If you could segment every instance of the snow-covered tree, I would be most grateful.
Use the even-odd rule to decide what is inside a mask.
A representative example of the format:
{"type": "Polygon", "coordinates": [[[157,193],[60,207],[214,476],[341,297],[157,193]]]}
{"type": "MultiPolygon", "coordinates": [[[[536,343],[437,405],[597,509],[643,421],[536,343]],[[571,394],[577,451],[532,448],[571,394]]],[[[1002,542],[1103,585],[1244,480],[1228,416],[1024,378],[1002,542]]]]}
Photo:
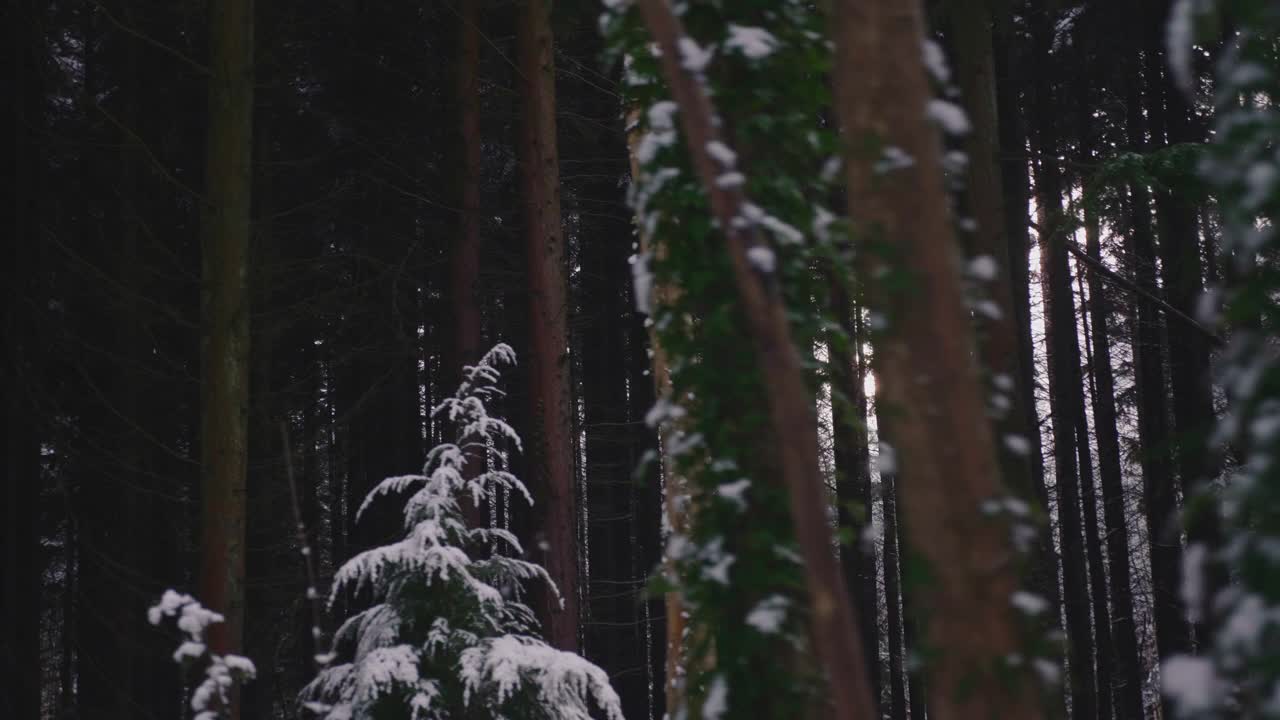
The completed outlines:
{"type": "Polygon", "coordinates": [[[1215,133],[1201,161],[1200,175],[1215,192],[1222,223],[1221,285],[1202,302],[1202,320],[1223,325],[1231,337],[1219,361],[1217,377],[1228,403],[1213,438],[1218,450],[1233,455],[1236,463],[1220,489],[1205,490],[1188,502],[1186,524],[1192,541],[1184,556],[1183,595],[1193,620],[1205,629],[1200,655],[1171,657],[1162,666],[1163,687],[1179,717],[1280,718],[1280,364],[1275,337],[1280,314],[1280,277],[1277,273],[1280,243],[1274,223],[1280,211],[1280,117],[1274,101],[1280,94],[1280,6],[1263,0],[1181,0],[1170,18],[1169,41],[1174,75],[1188,92],[1195,87],[1193,33],[1197,25],[1212,39],[1220,11],[1234,26],[1215,69],[1215,133]]]}
{"type": "Polygon", "coordinates": [[[355,718],[411,718],[415,720],[458,718],[547,718],[585,720],[595,717],[621,720],[620,702],[604,671],[575,654],[554,649],[536,636],[537,624],[531,609],[521,601],[525,581],[552,583],[542,566],[518,558],[524,552],[515,536],[503,529],[467,527],[461,502],[478,503],[503,491],[532,500],[521,480],[505,470],[504,444],[520,448],[519,435],[504,421],[487,413],[486,403],[501,395],[498,365],[515,363],[514,350],[500,343],[474,366],[465,367],[459,390],[433,410],[433,415],[457,427],[457,443],[444,443],[430,451],[422,474],[387,478],[367,495],[357,517],[382,496],[407,497],[403,509],[405,536],[400,541],[361,553],[339,568],[329,602],[348,596],[372,596],[372,605],[350,616],[334,634],[335,655],[318,658],[328,666],[302,693],[305,706],[328,720],[355,718]],[[483,469],[466,467],[483,461],[483,469]]]}
{"type": "Polygon", "coordinates": [[[225,622],[224,616],[206,608],[191,596],[170,589],[165,591],[158,603],[148,610],[149,623],[158,626],[167,618],[173,618],[185,637],[173,654],[174,661],[186,667],[204,663],[205,677],[192,693],[189,704],[196,720],[218,720],[229,716],[234,703],[233,698],[238,686],[254,678],[256,674],[255,665],[247,658],[235,654],[219,655],[210,650],[205,638],[206,630],[212,625],[225,622]]]}

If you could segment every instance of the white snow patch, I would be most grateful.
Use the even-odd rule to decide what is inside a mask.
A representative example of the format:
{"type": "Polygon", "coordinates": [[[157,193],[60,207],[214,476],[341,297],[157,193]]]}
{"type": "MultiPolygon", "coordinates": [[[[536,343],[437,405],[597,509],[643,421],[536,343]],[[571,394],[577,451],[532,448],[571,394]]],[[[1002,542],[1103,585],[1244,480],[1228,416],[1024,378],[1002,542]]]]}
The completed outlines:
{"type": "Polygon", "coordinates": [[[763,273],[773,273],[776,268],[776,255],[771,249],[762,245],[758,245],[748,249],[746,254],[748,260],[754,268],[763,273]]]}
{"type": "Polygon", "coordinates": [[[950,70],[946,61],[945,54],[941,47],[931,39],[924,39],[922,47],[922,58],[929,73],[936,83],[940,85],[946,85],[950,80],[950,70]]]}
{"type": "Polygon", "coordinates": [[[882,475],[895,473],[897,470],[896,451],[891,445],[886,442],[881,441],[879,444],[879,451],[877,455],[876,462],[877,471],[882,475]]]}
{"type": "Polygon", "coordinates": [[[927,117],[940,126],[946,133],[957,136],[967,134],[971,128],[969,120],[963,109],[958,105],[949,101],[940,99],[935,99],[930,101],[927,107],[927,117]]]}
{"type": "Polygon", "coordinates": [[[1003,441],[1007,449],[1017,455],[1026,456],[1030,454],[1031,450],[1031,444],[1026,438],[1020,435],[1012,434],[1004,435],[1003,441]]]}
{"type": "Polygon", "coordinates": [[[778,595],[773,595],[759,602],[747,615],[746,623],[764,634],[772,634],[778,632],[784,624],[789,601],[785,597],[778,595]]]}
{"type": "Polygon", "coordinates": [[[726,168],[730,168],[735,166],[737,157],[735,152],[722,142],[718,140],[714,140],[706,143],[706,150],[716,161],[726,168]]]}
{"type": "Polygon", "coordinates": [[[1047,600],[1040,596],[1026,591],[1016,591],[1010,597],[1010,602],[1012,606],[1025,614],[1032,616],[1040,615],[1049,609],[1049,604],[1047,600]]]}
{"type": "Polygon", "coordinates": [[[714,45],[702,48],[691,38],[684,36],[679,39],[678,46],[682,61],[682,67],[690,72],[697,74],[702,73],[710,62],[714,54],[714,45]]]}
{"type": "Polygon", "coordinates": [[[746,183],[746,176],[742,173],[734,171],[721,174],[716,180],[716,185],[721,188],[726,189],[741,187],[746,183]]]}
{"type": "Polygon", "coordinates": [[[745,498],[745,494],[751,483],[750,479],[744,478],[737,481],[723,484],[718,487],[717,494],[721,497],[736,505],[740,509],[745,509],[747,504],[745,498]]]}
{"type": "Polygon", "coordinates": [[[716,675],[710,684],[707,694],[702,707],[702,717],[706,720],[719,720],[728,711],[728,689],[726,681],[722,675],[716,675]]]}
{"type": "Polygon", "coordinates": [[[674,129],[674,116],[678,109],[678,105],[673,101],[667,100],[663,100],[655,103],[650,107],[647,114],[650,127],[656,130],[670,130],[674,129]]]}
{"type": "Polygon", "coordinates": [[[1165,661],[1160,668],[1164,694],[1173,700],[1178,716],[1190,716],[1212,711],[1224,689],[1223,684],[1217,676],[1210,660],[1202,657],[1175,656],[1165,661]]]}
{"type": "Polygon", "coordinates": [[[730,22],[728,26],[729,38],[725,44],[725,49],[736,50],[749,59],[756,60],[762,59],[773,53],[777,48],[779,44],[776,38],[768,31],[762,28],[737,25],[730,22]]]}
{"type": "Polygon", "coordinates": [[[967,271],[970,276],[978,280],[985,282],[991,282],[997,278],[999,267],[997,261],[992,255],[979,255],[970,260],[967,267],[967,271]]]}
{"type": "Polygon", "coordinates": [[[652,294],[654,282],[654,278],[649,266],[650,253],[635,254],[630,257],[634,290],[634,299],[637,312],[647,315],[652,315],[652,294]]]}

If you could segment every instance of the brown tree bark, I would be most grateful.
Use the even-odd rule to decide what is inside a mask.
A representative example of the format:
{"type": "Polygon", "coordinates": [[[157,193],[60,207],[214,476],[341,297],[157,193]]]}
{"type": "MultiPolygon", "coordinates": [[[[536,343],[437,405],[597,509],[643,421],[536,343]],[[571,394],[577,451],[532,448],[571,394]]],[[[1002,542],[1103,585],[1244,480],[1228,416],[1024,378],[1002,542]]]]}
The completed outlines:
{"type": "Polygon", "coordinates": [[[819,661],[827,676],[834,716],[842,720],[871,716],[872,708],[867,669],[852,605],[833,552],[831,532],[826,520],[827,497],[818,462],[817,420],[812,396],[806,386],[797,349],[792,342],[786,311],[774,274],[755,268],[747,254],[768,249],[752,225],[738,221],[747,200],[739,187],[724,188],[716,182],[722,168],[708,149],[714,143],[723,143],[717,115],[704,86],[681,65],[679,41],[686,38],[681,22],[667,0],[640,0],[639,7],[650,32],[661,48],[663,70],[674,98],[680,107],[680,121],[695,170],[709,198],[712,212],[726,238],[732,272],[760,372],[771,380],[765,386],[770,422],[782,468],[782,479],[790,494],[791,511],[804,564],[812,615],[810,636],[814,638],[819,661]]]}
{"type": "MultiPolygon", "coordinates": [[[[665,625],[664,649],[664,698],[668,709],[680,707],[684,694],[683,678],[687,675],[684,666],[683,641],[686,624],[683,597],[679,591],[673,589],[664,594],[665,625]]],[[[669,454],[663,451],[660,464],[661,482],[664,492],[663,514],[670,532],[684,534],[688,531],[687,504],[682,501],[686,493],[683,479],[674,471],[674,464],[669,454]]],[[[647,330],[648,345],[651,350],[651,370],[655,396],[659,398],[669,398],[672,392],[667,354],[651,322],[647,330]]],[[[627,139],[631,177],[638,179],[643,172],[636,154],[636,148],[641,135],[638,131],[639,110],[631,109],[627,115],[627,139]]],[[[678,289],[662,284],[653,288],[651,302],[655,305],[669,303],[678,289]]],[[[637,222],[641,253],[663,253],[663,247],[656,247],[644,231],[642,223],[637,222]]],[[[667,446],[668,440],[666,428],[659,428],[659,450],[667,446]]],[[[664,555],[664,567],[667,572],[672,572],[671,559],[664,555]]]]}
{"type": "MultiPolygon", "coordinates": [[[[1033,395],[1031,386],[1020,382],[1025,376],[1019,351],[1019,319],[1011,270],[1010,241],[1006,225],[1005,184],[1000,161],[1001,143],[996,97],[996,70],[991,12],[988,0],[980,0],[969,4],[951,6],[950,20],[955,47],[957,76],[972,130],[965,139],[969,158],[967,195],[977,228],[970,251],[970,255],[991,257],[996,263],[996,275],[986,286],[1001,312],[999,318],[985,318],[978,346],[983,370],[995,377],[1007,378],[1014,388],[1009,394],[1011,408],[994,425],[1000,435],[1029,436],[1027,404],[1033,395]]],[[[1032,475],[1031,454],[1014,452],[1005,442],[997,447],[1003,476],[1010,486],[1030,497],[1035,495],[1035,481],[1032,475]]],[[[1025,213],[1025,205],[1018,212],[1025,213]]]]}
{"type": "MultiPolygon", "coordinates": [[[[209,126],[206,149],[205,207],[202,221],[201,358],[201,556],[199,588],[201,602],[225,616],[225,622],[209,629],[210,650],[220,654],[240,652],[243,642],[248,399],[249,383],[249,267],[254,38],[254,0],[228,0],[210,3],[209,126]]],[[[230,718],[238,717],[238,699],[233,699],[230,718]]]]}
{"type": "Polygon", "coordinates": [[[930,669],[930,713],[944,718],[1039,717],[1039,709],[1029,690],[981,668],[994,668],[1020,645],[1009,598],[1017,585],[1006,526],[972,511],[983,501],[1001,494],[998,463],[972,354],[974,335],[963,304],[956,246],[940,169],[940,139],[925,115],[931,96],[920,52],[924,31],[919,2],[895,0],[842,0],[835,12],[836,67],[846,69],[835,76],[837,106],[845,136],[850,213],[892,250],[896,269],[910,276],[913,292],[891,292],[880,298],[890,329],[876,339],[875,366],[885,405],[880,414],[891,413],[902,501],[909,518],[925,519],[905,525],[910,546],[928,562],[935,583],[918,594],[922,613],[929,618],[928,643],[939,656],[930,669]],[[882,144],[899,148],[915,161],[910,167],[879,177],[872,169],[878,157],[867,157],[863,149],[882,144]]]}
{"type": "MultiPolygon", "coordinates": [[[[456,150],[459,184],[458,227],[449,254],[449,304],[453,331],[444,356],[445,392],[452,392],[460,381],[462,368],[480,360],[481,318],[479,291],[481,143],[478,82],[479,60],[479,0],[461,0],[459,11],[457,66],[455,71],[459,145],[456,150]]],[[[471,527],[482,527],[488,525],[488,515],[484,503],[477,504],[468,499],[463,501],[463,510],[471,527]]],[[[485,453],[474,451],[468,453],[466,473],[473,478],[485,469],[485,453]]]]}
{"type": "Polygon", "coordinates": [[[517,48],[522,104],[520,152],[530,317],[530,410],[536,433],[525,446],[533,452],[535,480],[540,506],[538,534],[549,546],[545,566],[559,590],[559,605],[549,593],[536,609],[543,619],[550,643],[561,650],[578,650],[579,593],[577,585],[575,488],[567,324],[567,257],[561,217],[559,165],[556,136],[555,76],[549,0],[525,0],[517,22],[517,48]]]}

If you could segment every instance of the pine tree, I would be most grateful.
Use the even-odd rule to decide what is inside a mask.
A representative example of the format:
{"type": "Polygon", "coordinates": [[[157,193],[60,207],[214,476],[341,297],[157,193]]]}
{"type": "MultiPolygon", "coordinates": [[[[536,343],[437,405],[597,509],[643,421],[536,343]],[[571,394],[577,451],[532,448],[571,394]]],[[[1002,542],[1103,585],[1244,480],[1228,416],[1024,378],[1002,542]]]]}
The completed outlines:
{"type": "MultiPolygon", "coordinates": [[[[351,615],[334,634],[335,649],[345,662],[325,668],[301,695],[308,708],[329,720],[346,718],[405,717],[420,720],[474,717],[590,720],[594,708],[613,720],[621,720],[620,702],[603,671],[574,654],[552,648],[535,636],[537,624],[532,611],[522,601],[526,580],[547,583],[551,598],[558,593],[543,567],[516,557],[524,552],[515,536],[505,530],[467,526],[464,509],[505,491],[532,501],[522,481],[503,469],[507,457],[499,448],[506,442],[519,449],[520,437],[505,421],[489,414],[486,405],[501,396],[499,365],[514,363],[514,350],[499,344],[463,372],[459,389],[432,411],[434,416],[456,427],[459,442],[439,444],[430,452],[422,474],[391,477],[378,484],[363,500],[361,513],[383,496],[411,492],[403,507],[404,539],[360,553],[336,572],[330,603],[347,593],[372,597],[372,606],[351,615]],[[468,463],[485,462],[482,472],[468,472],[468,463]]],[[[319,658],[328,665],[337,656],[319,658]]]]}

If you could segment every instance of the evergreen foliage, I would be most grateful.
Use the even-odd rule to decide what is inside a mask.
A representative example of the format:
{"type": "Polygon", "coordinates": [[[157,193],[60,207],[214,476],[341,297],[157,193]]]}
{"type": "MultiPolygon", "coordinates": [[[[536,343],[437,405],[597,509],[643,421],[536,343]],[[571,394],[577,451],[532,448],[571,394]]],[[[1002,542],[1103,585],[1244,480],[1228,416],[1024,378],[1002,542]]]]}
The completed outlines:
{"type": "MultiPolygon", "coordinates": [[[[1280,529],[1280,368],[1274,340],[1280,317],[1280,274],[1276,273],[1280,241],[1275,224],[1280,208],[1280,159],[1275,142],[1280,135],[1280,115],[1274,101],[1280,94],[1280,9],[1272,2],[1241,0],[1216,3],[1183,1],[1175,12],[1170,27],[1171,56],[1189,61],[1193,23],[1204,29],[1216,29],[1215,20],[1229,16],[1238,30],[1224,48],[1215,71],[1215,137],[1199,166],[1200,176],[1215,192],[1222,223],[1221,288],[1205,297],[1202,320],[1220,323],[1231,333],[1216,378],[1226,393],[1227,409],[1217,424],[1213,440],[1220,452],[1231,452],[1236,461],[1223,486],[1209,489],[1187,502],[1187,527],[1221,527],[1211,540],[1191,545],[1185,554],[1183,595],[1193,619],[1207,628],[1201,655],[1169,658],[1163,665],[1163,686],[1180,716],[1202,718],[1235,717],[1280,718],[1280,529]]],[[[1180,77],[1190,78],[1189,68],[1174,66],[1180,77]]]]}
{"type": "Polygon", "coordinates": [[[367,494],[361,512],[383,496],[408,497],[403,508],[405,536],[400,541],[358,554],[338,570],[329,604],[345,596],[372,596],[372,605],[351,615],[338,629],[333,642],[344,662],[328,667],[301,693],[306,706],[326,719],[407,718],[422,720],[474,717],[589,720],[595,712],[620,720],[619,701],[603,671],[574,654],[553,649],[536,637],[537,621],[521,599],[525,581],[551,582],[542,566],[519,558],[523,551],[515,536],[503,529],[467,527],[461,505],[507,491],[533,502],[522,482],[503,468],[508,458],[496,447],[506,440],[518,449],[521,439],[507,422],[489,414],[485,404],[501,396],[499,365],[515,363],[514,350],[500,343],[463,372],[463,380],[456,393],[432,410],[457,429],[457,442],[437,445],[429,454],[422,474],[387,478],[367,494]],[[487,463],[483,470],[467,469],[474,461],[487,463]]]}

